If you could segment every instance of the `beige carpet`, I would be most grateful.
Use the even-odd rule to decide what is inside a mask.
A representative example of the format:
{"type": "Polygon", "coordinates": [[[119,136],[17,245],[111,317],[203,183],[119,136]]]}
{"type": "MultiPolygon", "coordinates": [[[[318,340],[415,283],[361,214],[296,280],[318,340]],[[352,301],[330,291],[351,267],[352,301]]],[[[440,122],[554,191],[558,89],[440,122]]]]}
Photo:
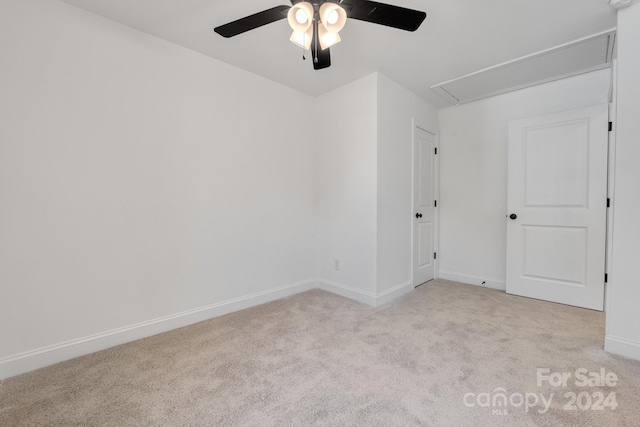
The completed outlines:
{"type": "Polygon", "coordinates": [[[604,314],[596,312],[506,295],[499,291],[435,280],[390,305],[374,309],[319,289],[55,365],[2,382],[0,394],[0,426],[39,425],[64,426],[190,425],[217,426],[321,425],[397,426],[414,425],[453,426],[573,425],[578,426],[640,426],[640,363],[607,354],[603,352],[604,314]],[[576,387],[574,373],[578,368],[616,373],[618,380],[615,386],[576,387]],[[536,384],[536,368],[573,374],[566,387],[536,384]],[[554,395],[550,408],[544,414],[542,402],[526,411],[517,393],[533,402],[533,394],[554,395]],[[599,398],[596,392],[615,393],[619,407],[590,410],[599,398]],[[590,394],[581,398],[582,409],[565,410],[569,392],[590,394]],[[505,388],[508,406],[492,406],[496,388],[505,388]]]}

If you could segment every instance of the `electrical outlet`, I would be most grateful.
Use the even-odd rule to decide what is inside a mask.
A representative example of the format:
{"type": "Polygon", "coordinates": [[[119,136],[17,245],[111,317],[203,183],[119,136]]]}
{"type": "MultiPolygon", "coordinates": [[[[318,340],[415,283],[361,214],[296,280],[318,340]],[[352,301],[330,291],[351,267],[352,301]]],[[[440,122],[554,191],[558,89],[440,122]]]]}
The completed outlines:
{"type": "Polygon", "coordinates": [[[334,269],[336,270],[340,270],[340,260],[338,259],[334,259],[334,269]]]}

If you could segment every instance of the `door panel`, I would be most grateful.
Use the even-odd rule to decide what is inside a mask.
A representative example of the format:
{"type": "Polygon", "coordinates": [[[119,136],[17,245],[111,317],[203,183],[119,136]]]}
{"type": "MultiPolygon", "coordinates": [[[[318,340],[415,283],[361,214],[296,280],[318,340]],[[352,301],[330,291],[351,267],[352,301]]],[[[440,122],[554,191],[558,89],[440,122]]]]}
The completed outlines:
{"type": "Polygon", "coordinates": [[[524,136],[525,148],[525,199],[527,207],[541,206],[554,207],[587,207],[589,174],[589,120],[579,120],[553,126],[529,129],[524,136]]]}
{"type": "Polygon", "coordinates": [[[507,233],[507,292],[513,294],[599,310],[603,310],[607,184],[608,106],[602,105],[588,108],[514,121],[509,124],[508,206],[507,233]]]}
{"type": "Polygon", "coordinates": [[[433,222],[422,222],[418,224],[419,229],[418,234],[420,240],[419,245],[419,254],[418,267],[422,269],[426,267],[430,267],[433,259],[433,222]]]}
{"type": "Polygon", "coordinates": [[[587,258],[587,227],[560,227],[524,226],[524,237],[523,252],[524,266],[523,277],[546,280],[585,286],[587,258]]]}
{"type": "Polygon", "coordinates": [[[419,208],[431,208],[433,203],[433,151],[435,147],[434,141],[431,141],[427,138],[423,139],[419,138],[420,143],[417,148],[419,153],[419,165],[418,169],[420,176],[418,183],[419,187],[419,208]]]}
{"type": "Polygon", "coordinates": [[[435,209],[434,205],[435,185],[435,161],[434,157],[435,143],[435,136],[416,126],[414,136],[414,220],[413,277],[414,287],[434,278],[435,273],[433,256],[434,252],[435,222],[435,209]]]}

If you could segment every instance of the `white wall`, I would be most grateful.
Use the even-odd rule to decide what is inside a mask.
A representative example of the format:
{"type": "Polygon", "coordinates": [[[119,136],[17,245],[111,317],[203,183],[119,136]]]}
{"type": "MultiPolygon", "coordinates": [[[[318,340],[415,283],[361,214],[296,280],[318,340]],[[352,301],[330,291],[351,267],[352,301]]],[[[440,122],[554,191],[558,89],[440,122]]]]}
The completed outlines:
{"type": "Polygon", "coordinates": [[[413,126],[414,121],[436,135],[438,127],[438,111],[427,102],[383,75],[378,73],[378,81],[377,172],[377,294],[384,293],[399,288],[412,289],[412,227],[413,221],[412,202],[413,126]]]}
{"type": "MultiPolygon", "coordinates": [[[[314,137],[309,137],[314,99],[244,71],[56,1],[1,0],[0,5],[0,326],[0,377],[191,322],[316,285],[313,217],[315,209],[313,162],[314,137]]],[[[363,168],[367,204],[348,218],[371,215],[376,202],[371,170],[363,168]]],[[[341,187],[351,196],[361,192],[358,174],[351,165],[343,165],[341,187]]],[[[353,146],[350,153],[338,152],[333,159],[345,156],[371,158],[372,154],[353,146]]],[[[375,106],[366,99],[356,107],[367,106],[375,115],[375,106]]],[[[376,283],[371,275],[362,279],[362,284],[376,283]]],[[[350,111],[344,122],[359,114],[350,111]]],[[[361,255],[371,263],[372,254],[361,255]]]]}
{"type": "Polygon", "coordinates": [[[436,109],[385,77],[375,73],[315,99],[199,54],[56,1],[0,1],[0,284],[0,324],[12,326],[0,328],[0,378],[319,286],[372,305],[386,302],[411,280],[411,139],[413,119],[436,132],[436,109]],[[340,259],[340,270],[334,269],[334,259],[340,259]]]}
{"type": "Polygon", "coordinates": [[[318,98],[316,117],[329,126],[319,126],[316,154],[317,182],[317,257],[320,287],[371,305],[383,304],[412,289],[411,265],[412,253],[412,135],[414,118],[425,127],[437,133],[437,110],[425,101],[381,74],[375,73],[335,90],[318,98]],[[341,267],[336,271],[334,263],[337,258],[341,267]]]}
{"type": "Polygon", "coordinates": [[[377,173],[376,169],[377,149],[377,77],[375,73],[318,97],[315,113],[316,124],[310,131],[317,132],[318,140],[315,151],[317,180],[317,265],[319,280],[324,288],[370,304],[375,304],[376,282],[376,230],[377,224],[376,205],[377,173]],[[334,259],[340,260],[340,270],[334,268],[334,259]]]}
{"type": "Polygon", "coordinates": [[[614,218],[613,223],[612,268],[609,274],[608,296],[609,302],[607,317],[607,333],[605,343],[605,350],[640,360],[640,313],[638,309],[640,294],[638,267],[638,257],[640,253],[640,193],[638,189],[640,181],[640,82],[640,19],[640,5],[635,5],[618,11],[618,56],[617,79],[617,117],[615,121],[616,138],[615,189],[612,200],[614,218]]]}
{"type": "Polygon", "coordinates": [[[439,277],[478,285],[485,281],[487,286],[501,289],[505,289],[506,249],[506,222],[508,122],[515,119],[580,108],[608,102],[610,83],[610,70],[602,70],[455,107],[440,110],[440,224],[439,277]]]}

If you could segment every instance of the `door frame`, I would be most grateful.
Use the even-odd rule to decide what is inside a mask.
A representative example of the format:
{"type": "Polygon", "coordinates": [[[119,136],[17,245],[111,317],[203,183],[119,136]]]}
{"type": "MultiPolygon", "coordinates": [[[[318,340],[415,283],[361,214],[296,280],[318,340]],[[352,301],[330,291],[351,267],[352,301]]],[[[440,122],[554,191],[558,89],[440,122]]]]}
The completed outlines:
{"type": "Polygon", "coordinates": [[[438,254],[434,260],[434,280],[439,277],[439,263],[440,259],[439,248],[440,230],[439,226],[440,206],[440,164],[439,159],[440,155],[439,140],[439,133],[433,131],[422,121],[413,117],[411,133],[412,137],[411,142],[411,186],[410,190],[412,211],[410,216],[411,226],[411,257],[410,264],[411,268],[410,275],[413,288],[421,284],[414,284],[414,262],[415,256],[414,252],[415,248],[414,241],[416,222],[412,219],[416,210],[414,194],[415,186],[415,157],[416,127],[434,136],[434,145],[438,150],[438,154],[434,156],[434,195],[435,199],[438,203],[434,208],[434,234],[433,239],[434,251],[438,254]]]}
{"type": "MultiPolygon", "coordinates": [[[[611,292],[610,283],[612,283],[613,269],[613,234],[614,220],[615,198],[615,165],[616,153],[617,97],[617,61],[614,59],[611,69],[610,91],[609,104],[609,122],[612,123],[608,136],[608,161],[607,184],[607,196],[610,201],[606,216],[605,264],[605,273],[609,279],[605,282],[604,309],[605,313],[609,312],[611,296],[611,292]]],[[[605,335],[608,331],[610,322],[606,322],[605,335]]]]}

